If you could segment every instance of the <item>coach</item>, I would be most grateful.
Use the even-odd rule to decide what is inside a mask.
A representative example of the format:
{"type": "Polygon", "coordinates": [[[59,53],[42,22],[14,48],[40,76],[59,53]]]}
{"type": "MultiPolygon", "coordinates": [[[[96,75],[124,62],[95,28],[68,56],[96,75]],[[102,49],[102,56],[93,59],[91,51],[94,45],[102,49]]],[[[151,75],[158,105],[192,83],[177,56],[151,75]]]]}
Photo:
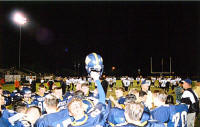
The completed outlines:
{"type": "Polygon", "coordinates": [[[183,94],[181,98],[181,103],[186,103],[184,104],[188,105],[189,111],[188,109],[187,120],[187,127],[194,127],[195,120],[195,116],[197,116],[199,112],[199,102],[197,96],[192,89],[192,81],[190,79],[186,79],[181,82],[183,82],[183,86],[184,90],[183,94]]]}

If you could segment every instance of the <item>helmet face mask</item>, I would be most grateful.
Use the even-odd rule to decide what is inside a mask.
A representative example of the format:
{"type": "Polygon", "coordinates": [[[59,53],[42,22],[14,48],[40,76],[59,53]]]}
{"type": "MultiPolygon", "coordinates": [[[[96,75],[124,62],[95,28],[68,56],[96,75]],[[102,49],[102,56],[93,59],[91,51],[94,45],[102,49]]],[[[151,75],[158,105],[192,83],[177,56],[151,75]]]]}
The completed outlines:
{"type": "Polygon", "coordinates": [[[100,72],[100,75],[102,75],[104,66],[103,64],[103,60],[101,56],[95,53],[90,53],[92,54],[87,55],[85,61],[85,67],[88,74],[92,73],[91,72],[91,71],[100,72]]]}

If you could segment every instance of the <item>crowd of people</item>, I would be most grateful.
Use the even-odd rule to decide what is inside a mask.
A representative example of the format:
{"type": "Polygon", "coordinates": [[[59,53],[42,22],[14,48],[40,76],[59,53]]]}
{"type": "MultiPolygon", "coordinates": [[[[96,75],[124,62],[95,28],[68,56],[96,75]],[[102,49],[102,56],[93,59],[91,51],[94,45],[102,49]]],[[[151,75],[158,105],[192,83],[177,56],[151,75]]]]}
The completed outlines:
{"type": "Polygon", "coordinates": [[[141,77],[136,77],[136,78],[125,76],[121,77],[122,86],[116,86],[116,77],[106,77],[102,80],[99,79],[102,76],[103,66],[102,58],[96,53],[91,53],[86,58],[86,69],[89,75],[89,78],[84,77],[78,78],[63,78],[60,82],[60,86],[55,85],[54,79],[47,80],[48,88],[44,84],[45,82],[43,78],[37,90],[35,84],[32,80],[29,85],[20,85],[12,92],[7,91],[0,87],[0,127],[194,127],[195,119],[198,115],[199,111],[199,98],[196,93],[192,89],[192,81],[189,79],[172,78],[158,77],[160,78],[153,77],[149,79],[141,77]],[[173,96],[168,94],[168,88],[176,89],[175,90],[177,96],[175,101],[173,96]],[[112,89],[111,94],[106,95],[108,87],[112,89]],[[89,88],[91,85],[95,85],[94,89],[89,88]],[[151,87],[154,87],[158,89],[152,90],[151,87]]]}

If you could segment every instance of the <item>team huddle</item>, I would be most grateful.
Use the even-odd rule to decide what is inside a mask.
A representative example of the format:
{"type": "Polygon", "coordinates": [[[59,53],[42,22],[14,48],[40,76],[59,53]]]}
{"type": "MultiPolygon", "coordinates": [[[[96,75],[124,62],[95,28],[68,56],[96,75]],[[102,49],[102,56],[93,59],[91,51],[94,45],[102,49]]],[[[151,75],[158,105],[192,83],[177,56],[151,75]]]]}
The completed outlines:
{"type": "MultiPolygon", "coordinates": [[[[157,80],[155,79],[151,80],[152,82],[146,79],[140,80],[141,90],[135,89],[128,89],[134,80],[132,78],[122,77],[122,83],[124,87],[118,87],[113,91],[116,97],[112,96],[112,94],[106,99],[106,94],[100,79],[104,69],[103,60],[101,56],[95,53],[91,53],[85,58],[86,70],[90,77],[90,81],[94,81],[95,85],[94,91],[90,91],[90,83],[82,82],[77,85],[75,91],[64,91],[61,87],[53,86],[47,91],[45,86],[43,84],[39,85],[38,91],[34,92],[28,87],[21,87],[11,93],[0,88],[0,103],[1,107],[0,111],[0,127],[194,127],[195,118],[199,112],[199,101],[197,95],[191,88],[192,81],[189,79],[182,80],[178,79],[175,81],[167,79],[160,79],[159,87],[162,88],[167,86],[167,82],[174,84],[178,81],[184,90],[176,105],[174,104],[173,97],[167,94],[167,90],[163,89],[150,91],[149,86],[157,80]],[[7,110],[7,105],[12,105],[12,110],[7,110]],[[129,93],[125,97],[124,94],[125,91],[129,93]]],[[[106,80],[108,81],[111,88],[116,84],[116,78],[108,77],[106,80]]],[[[136,80],[138,85],[139,80],[137,76],[136,80]]]]}

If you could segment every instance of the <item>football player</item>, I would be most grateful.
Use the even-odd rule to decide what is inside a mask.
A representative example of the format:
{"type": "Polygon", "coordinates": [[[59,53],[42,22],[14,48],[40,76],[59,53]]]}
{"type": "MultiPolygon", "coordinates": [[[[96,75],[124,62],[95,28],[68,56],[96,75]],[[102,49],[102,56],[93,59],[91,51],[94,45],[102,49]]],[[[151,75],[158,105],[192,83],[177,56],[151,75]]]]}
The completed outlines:
{"type": "Polygon", "coordinates": [[[114,103],[115,107],[122,108],[124,108],[125,97],[124,94],[124,88],[122,87],[118,87],[120,88],[116,88],[115,93],[117,100],[117,102],[112,95],[111,97],[110,95],[109,99],[114,103]]]}
{"type": "Polygon", "coordinates": [[[20,119],[14,123],[14,127],[33,127],[37,119],[39,119],[39,118],[41,115],[41,111],[39,107],[35,106],[32,106],[28,108],[24,116],[20,119]]]}
{"type": "Polygon", "coordinates": [[[93,93],[91,93],[89,88],[89,84],[85,83],[81,84],[81,91],[85,92],[84,93],[85,98],[86,97],[90,97],[93,96],[93,93]]]}
{"type": "Polygon", "coordinates": [[[67,97],[66,96],[62,96],[62,88],[60,87],[55,87],[53,91],[54,94],[59,100],[58,108],[61,109],[66,109],[67,107],[67,97]]]}
{"type": "Polygon", "coordinates": [[[187,118],[188,108],[186,104],[180,104],[178,105],[170,105],[170,118],[168,123],[167,124],[168,127],[172,127],[170,126],[177,127],[187,127],[187,118]]]}
{"type": "Polygon", "coordinates": [[[98,98],[99,103],[96,105],[95,106],[94,110],[87,114],[84,111],[84,106],[82,100],[78,98],[74,98],[70,101],[68,105],[68,109],[71,115],[75,120],[68,126],[70,127],[74,127],[72,126],[79,127],[101,127],[105,126],[106,119],[108,114],[108,109],[106,105],[105,104],[105,93],[99,79],[102,74],[103,70],[103,61],[100,55],[99,55],[95,53],[92,53],[87,56],[85,61],[86,65],[86,69],[88,73],[93,79],[97,87],[99,94],[99,100],[98,98]]]}
{"type": "Polygon", "coordinates": [[[113,107],[115,108],[111,108],[110,112],[109,110],[108,120],[107,118],[108,126],[111,127],[118,126],[126,124],[126,121],[124,113],[124,109],[119,109],[121,108],[113,107]]]}
{"type": "Polygon", "coordinates": [[[31,89],[27,87],[24,87],[22,91],[23,97],[23,101],[26,105],[28,107],[35,105],[33,102],[31,89]]]}
{"type": "Polygon", "coordinates": [[[151,121],[147,120],[145,121],[141,121],[143,115],[144,107],[141,103],[133,102],[126,104],[125,109],[124,116],[125,114],[126,124],[118,126],[115,127],[139,127],[137,126],[141,127],[139,126],[144,127],[144,126],[147,127],[164,127],[166,126],[162,123],[158,121],[151,121]]]}
{"type": "Polygon", "coordinates": [[[43,114],[47,113],[45,111],[44,104],[45,96],[48,94],[44,92],[46,92],[46,87],[43,85],[39,85],[38,92],[34,95],[33,95],[32,99],[33,97],[33,103],[34,105],[39,107],[41,110],[42,114],[43,114]]]}
{"type": "Polygon", "coordinates": [[[69,115],[69,113],[67,109],[59,110],[58,107],[59,101],[57,97],[56,96],[52,94],[48,94],[45,98],[45,103],[44,101],[45,108],[47,112],[47,114],[42,116],[42,117],[37,120],[35,124],[35,127],[66,127],[70,124],[72,120],[69,115]]]}
{"type": "MultiPolygon", "coordinates": [[[[2,110],[0,107],[0,125],[3,127],[7,127],[12,125],[8,122],[8,116],[6,119],[3,115],[3,114],[5,110],[2,110]]],[[[4,96],[3,98],[2,94],[0,94],[0,106],[4,104],[4,96]]]]}
{"type": "Polygon", "coordinates": [[[5,104],[0,107],[3,109],[5,109],[11,105],[11,96],[10,98],[11,93],[9,91],[5,90],[3,90],[2,93],[3,97],[4,95],[4,100],[5,104]]]}
{"type": "Polygon", "coordinates": [[[138,102],[140,102],[144,107],[144,112],[150,114],[150,110],[149,109],[146,105],[145,102],[146,104],[147,97],[147,93],[141,90],[140,92],[139,90],[139,95],[137,101],[138,102]]]}
{"type": "Polygon", "coordinates": [[[186,127],[187,125],[187,117],[188,107],[184,104],[175,105],[171,105],[165,104],[165,103],[167,99],[167,94],[163,91],[159,91],[158,93],[154,94],[153,93],[154,101],[154,105],[158,107],[151,111],[151,115],[154,120],[158,120],[162,122],[163,123],[167,123],[165,124],[169,127],[186,127]]]}
{"type": "MultiPolygon", "coordinates": [[[[119,126],[128,124],[126,122],[126,121],[124,113],[124,109],[120,109],[120,108],[115,107],[110,109],[107,121],[107,123],[109,127],[112,126],[112,127],[115,126],[119,126]]],[[[124,103],[125,103],[125,105],[129,103],[135,102],[136,100],[136,96],[132,94],[128,94],[127,96],[126,94],[126,99],[124,103]]]]}
{"type": "Polygon", "coordinates": [[[155,92],[157,93],[153,93],[153,102],[155,107],[156,105],[156,108],[151,111],[151,116],[153,120],[157,120],[163,123],[167,122],[170,116],[170,109],[168,104],[165,104],[165,103],[167,99],[167,94],[162,90],[158,91],[155,92]]]}

